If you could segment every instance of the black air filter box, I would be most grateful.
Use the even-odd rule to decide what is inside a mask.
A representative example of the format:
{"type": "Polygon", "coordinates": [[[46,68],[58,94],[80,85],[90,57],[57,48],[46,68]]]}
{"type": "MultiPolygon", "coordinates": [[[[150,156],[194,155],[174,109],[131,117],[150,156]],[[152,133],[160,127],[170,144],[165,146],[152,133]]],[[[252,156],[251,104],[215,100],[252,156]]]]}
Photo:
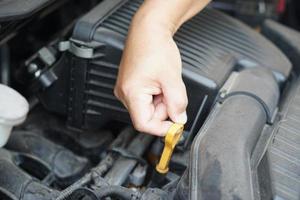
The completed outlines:
{"type": "Polygon", "coordinates": [[[38,10],[48,5],[55,0],[1,0],[0,3],[0,21],[17,20],[22,19],[31,15],[38,10]]]}
{"type": "MultiPolygon", "coordinates": [[[[67,67],[68,74],[57,75],[58,79],[47,92],[47,90],[40,95],[42,101],[46,106],[50,105],[49,92],[59,90],[64,99],[65,110],[59,110],[68,115],[70,125],[82,128],[95,128],[110,120],[129,121],[129,116],[126,110],[113,95],[113,90],[128,28],[132,17],[143,1],[137,0],[128,1],[116,0],[105,0],[78,21],[74,29],[73,36],[68,45],[68,62],[59,67],[67,67]],[[62,76],[68,77],[68,84],[63,90],[61,82],[66,82],[62,76]]],[[[197,122],[201,121],[212,105],[220,88],[234,69],[238,67],[249,67],[260,66],[272,69],[279,82],[283,82],[289,74],[291,65],[285,56],[271,43],[262,36],[238,21],[218,11],[207,8],[181,27],[175,36],[175,40],[179,47],[183,63],[183,78],[187,89],[189,101],[187,130],[189,131],[198,113],[200,117],[197,122]]],[[[49,110],[55,110],[55,107],[48,106],[49,110]]],[[[65,51],[67,48],[62,47],[65,51]]]]}

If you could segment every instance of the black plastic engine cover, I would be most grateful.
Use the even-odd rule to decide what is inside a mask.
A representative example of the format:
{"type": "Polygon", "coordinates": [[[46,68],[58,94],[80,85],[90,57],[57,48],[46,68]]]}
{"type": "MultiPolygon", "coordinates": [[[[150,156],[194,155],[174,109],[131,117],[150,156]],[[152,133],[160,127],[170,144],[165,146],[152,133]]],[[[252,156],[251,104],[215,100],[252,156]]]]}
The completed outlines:
{"type": "Polygon", "coordinates": [[[0,3],[0,21],[17,20],[27,17],[55,0],[1,0],[0,3]]]}
{"type": "MultiPolygon", "coordinates": [[[[258,185],[257,174],[261,172],[257,167],[261,160],[256,161],[255,158],[258,144],[260,139],[266,130],[267,124],[271,124],[273,120],[270,120],[276,111],[280,96],[279,88],[274,77],[269,70],[258,68],[244,70],[231,76],[222,89],[222,96],[219,101],[215,105],[204,124],[194,139],[190,154],[189,173],[189,199],[194,200],[203,199],[207,200],[212,199],[241,199],[245,200],[264,199],[271,199],[263,196],[271,190],[261,191],[265,187],[259,188],[258,185]]],[[[187,188],[183,187],[182,192],[187,188]]],[[[266,171],[264,176],[267,177],[266,171]]]]}
{"type": "MultiPolygon", "coordinates": [[[[67,54],[68,60],[61,60],[62,64],[58,63],[54,71],[61,71],[56,77],[61,77],[47,90],[40,95],[40,99],[49,110],[53,110],[68,115],[70,125],[81,128],[96,128],[110,120],[129,121],[129,116],[126,110],[113,95],[113,90],[128,28],[132,17],[142,2],[141,0],[124,1],[118,0],[105,0],[78,21],[74,30],[71,45],[67,54]],[[66,65],[70,68],[62,70],[66,65]],[[52,95],[58,93],[60,95],[52,95]]],[[[220,88],[233,70],[250,67],[261,66],[271,69],[279,82],[283,82],[289,75],[291,68],[290,62],[275,46],[261,35],[240,22],[218,11],[207,8],[182,26],[176,34],[174,38],[180,50],[183,66],[183,78],[186,85],[189,101],[187,112],[189,120],[187,126],[187,130],[191,129],[194,121],[201,122],[209,111],[220,88]],[[196,119],[199,112],[200,118],[196,119]]]]}

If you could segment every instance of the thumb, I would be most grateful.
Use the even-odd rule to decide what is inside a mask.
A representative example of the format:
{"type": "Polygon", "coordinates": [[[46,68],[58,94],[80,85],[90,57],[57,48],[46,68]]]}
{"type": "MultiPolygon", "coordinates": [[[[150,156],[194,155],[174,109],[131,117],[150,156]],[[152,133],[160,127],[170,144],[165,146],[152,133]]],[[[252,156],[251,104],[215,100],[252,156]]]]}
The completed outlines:
{"type": "Polygon", "coordinates": [[[179,79],[175,80],[174,79],[170,80],[171,81],[166,80],[162,83],[162,87],[164,99],[165,103],[167,107],[167,112],[171,120],[176,123],[180,123],[184,124],[187,122],[187,118],[186,109],[188,102],[186,90],[185,86],[181,78],[181,76],[179,79]]]}

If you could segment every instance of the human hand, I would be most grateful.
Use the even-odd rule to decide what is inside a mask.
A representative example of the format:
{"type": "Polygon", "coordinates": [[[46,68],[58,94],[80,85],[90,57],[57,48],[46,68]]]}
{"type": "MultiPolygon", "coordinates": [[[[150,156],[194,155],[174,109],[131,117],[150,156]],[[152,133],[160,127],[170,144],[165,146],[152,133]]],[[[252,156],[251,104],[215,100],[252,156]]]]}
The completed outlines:
{"type": "Polygon", "coordinates": [[[187,120],[186,109],[188,101],[185,86],[182,79],[182,65],[179,51],[172,37],[172,33],[163,27],[154,26],[137,23],[137,27],[131,28],[121,62],[115,90],[115,94],[128,110],[134,126],[139,131],[163,137],[173,122],[185,124],[187,120]]]}

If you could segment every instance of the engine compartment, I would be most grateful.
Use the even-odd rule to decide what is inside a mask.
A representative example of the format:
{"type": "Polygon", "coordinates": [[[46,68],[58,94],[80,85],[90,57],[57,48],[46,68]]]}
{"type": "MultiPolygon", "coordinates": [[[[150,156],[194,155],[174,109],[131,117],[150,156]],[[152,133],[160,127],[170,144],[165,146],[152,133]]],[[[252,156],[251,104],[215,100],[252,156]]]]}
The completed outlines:
{"type": "Polygon", "coordinates": [[[131,18],[142,2],[141,0],[124,1],[120,0],[90,1],[83,6],[81,1],[65,1],[64,2],[52,1],[49,7],[40,8],[33,14],[39,16],[39,20],[18,19],[19,27],[14,33],[0,32],[1,47],[1,81],[5,80],[26,97],[30,105],[30,111],[25,122],[13,130],[6,146],[0,149],[0,199],[16,200],[65,199],[79,200],[118,199],[263,199],[299,199],[300,183],[296,180],[300,177],[299,139],[297,122],[300,118],[298,114],[292,111],[299,108],[299,83],[300,33],[271,20],[266,20],[261,27],[262,31],[258,33],[240,21],[212,8],[207,8],[181,27],[174,38],[179,47],[183,63],[183,78],[188,90],[189,104],[188,111],[189,121],[172,157],[169,171],[164,177],[155,171],[155,166],[159,159],[164,145],[164,139],[136,132],[132,127],[127,111],[113,95],[113,89],[124,44],[131,18]],[[51,24],[49,32],[42,38],[43,26],[37,29],[43,21],[47,25],[51,24]],[[74,14],[68,17],[63,10],[67,6],[67,13],[74,9],[74,14]],[[5,62],[6,53],[11,52],[10,60],[5,62]],[[12,66],[8,73],[4,73],[7,65],[12,66]],[[53,24],[56,19],[64,19],[61,23],[53,24]],[[24,53],[21,45],[29,45],[24,53]]]}

